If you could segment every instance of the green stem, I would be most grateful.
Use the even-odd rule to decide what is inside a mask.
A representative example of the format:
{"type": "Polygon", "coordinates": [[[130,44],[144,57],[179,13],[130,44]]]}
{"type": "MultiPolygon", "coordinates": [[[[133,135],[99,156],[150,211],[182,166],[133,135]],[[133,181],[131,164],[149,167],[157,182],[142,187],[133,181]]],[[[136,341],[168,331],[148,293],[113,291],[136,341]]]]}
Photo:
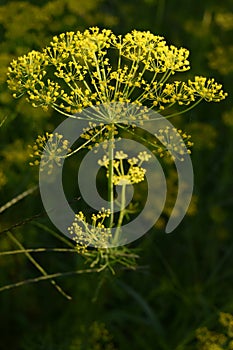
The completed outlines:
{"type": "Polygon", "coordinates": [[[27,284],[40,282],[41,281],[50,280],[56,278],[68,276],[77,274],[92,273],[99,272],[99,269],[95,269],[91,268],[92,269],[78,270],[65,272],[61,272],[50,274],[45,275],[34,278],[33,278],[26,280],[25,280],[11,284],[0,287],[0,292],[14,288],[22,286],[27,284]]]}
{"type": "Polygon", "coordinates": [[[18,202],[34,192],[38,189],[38,186],[34,186],[18,195],[2,206],[0,208],[0,213],[4,212],[4,211],[12,206],[18,202]]]}
{"type": "MultiPolygon", "coordinates": [[[[117,94],[119,87],[119,77],[120,73],[119,73],[121,66],[121,45],[119,49],[118,60],[117,71],[117,75],[114,94],[113,100],[116,100],[117,94]]],[[[120,38],[120,45],[121,43],[121,36],[120,38]]]]}
{"type": "Polygon", "coordinates": [[[117,227],[114,238],[114,242],[117,243],[119,237],[120,231],[122,225],[123,219],[125,215],[126,196],[126,184],[123,184],[122,187],[121,194],[121,198],[120,213],[117,225],[117,227]]]}
{"type": "Polygon", "coordinates": [[[62,248],[34,248],[36,249],[30,248],[32,249],[16,250],[6,251],[2,251],[0,252],[0,256],[11,255],[19,254],[32,253],[36,253],[53,252],[63,252],[68,253],[66,252],[73,253],[77,254],[77,250],[76,249],[62,248]]]}
{"type": "Polygon", "coordinates": [[[180,115],[187,112],[197,106],[203,99],[203,97],[202,97],[189,107],[182,111],[175,113],[172,114],[167,116],[163,116],[167,119],[178,115],[180,115]]]}
{"type": "Polygon", "coordinates": [[[1,119],[0,126],[1,128],[2,126],[6,120],[7,118],[7,117],[6,115],[3,119],[2,121],[1,119]]]}
{"type": "Polygon", "coordinates": [[[110,206],[110,213],[111,211],[109,225],[110,229],[113,225],[114,219],[114,189],[113,180],[114,168],[113,164],[114,156],[114,124],[111,124],[110,127],[111,128],[109,132],[109,141],[108,156],[109,160],[108,171],[108,199],[110,206]]]}

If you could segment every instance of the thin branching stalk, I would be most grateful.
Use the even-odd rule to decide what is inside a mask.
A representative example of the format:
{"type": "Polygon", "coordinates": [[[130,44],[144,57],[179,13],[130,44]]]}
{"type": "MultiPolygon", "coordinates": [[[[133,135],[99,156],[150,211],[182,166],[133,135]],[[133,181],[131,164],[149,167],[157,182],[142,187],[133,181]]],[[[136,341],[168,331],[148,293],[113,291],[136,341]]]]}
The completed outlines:
{"type": "Polygon", "coordinates": [[[12,206],[26,197],[34,192],[38,189],[38,186],[33,186],[33,187],[23,192],[17,196],[12,199],[4,205],[1,207],[0,208],[0,213],[4,212],[4,211],[12,206]]]}
{"type": "MultiPolygon", "coordinates": [[[[10,239],[23,251],[25,255],[30,261],[44,277],[48,276],[48,275],[44,268],[34,259],[30,253],[26,251],[24,247],[16,238],[11,232],[8,232],[7,234],[10,239]]],[[[63,290],[56,282],[54,279],[51,279],[50,283],[54,286],[57,291],[67,299],[70,300],[73,298],[70,296],[65,292],[63,290]]],[[[0,290],[1,292],[1,288],[0,290]]]]}

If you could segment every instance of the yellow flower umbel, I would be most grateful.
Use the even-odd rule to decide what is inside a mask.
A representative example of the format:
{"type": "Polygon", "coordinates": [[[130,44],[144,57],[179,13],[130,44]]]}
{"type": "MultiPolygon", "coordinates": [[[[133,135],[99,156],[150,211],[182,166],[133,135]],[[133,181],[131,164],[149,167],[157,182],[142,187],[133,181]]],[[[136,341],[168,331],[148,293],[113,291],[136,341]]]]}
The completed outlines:
{"type": "Polygon", "coordinates": [[[75,219],[72,225],[68,229],[69,233],[73,236],[74,240],[83,248],[85,249],[90,246],[98,248],[108,247],[109,243],[109,239],[111,238],[111,229],[104,226],[104,220],[110,216],[110,211],[103,208],[96,214],[92,214],[91,221],[91,225],[89,225],[86,218],[82,211],[75,215],[75,219]]]}
{"type": "Polygon", "coordinates": [[[189,148],[193,146],[193,142],[190,141],[191,137],[191,135],[186,134],[186,133],[179,129],[173,128],[172,129],[168,126],[164,129],[160,129],[155,135],[159,140],[162,144],[158,148],[157,146],[154,153],[158,153],[161,158],[165,156],[170,156],[173,160],[177,159],[184,162],[184,158],[185,154],[191,154],[191,150],[189,148]]]}
{"type": "Polygon", "coordinates": [[[69,147],[69,141],[64,139],[63,140],[63,136],[57,133],[53,134],[46,133],[44,136],[38,136],[33,146],[28,146],[31,152],[30,156],[35,159],[34,161],[29,163],[32,166],[36,165],[40,165],[40,171],[44,171],[45,168],[50,176],[54,167],[54,165],[61,166],[61,160],[65,158],[67,153],[71,151],[69,147]]]}
{"type": "Polygon", "coordinates": [[[114,275],[115,271],[115,265],[121,265],[130,269],[135,269],[137,264],[135,260],[139,257],[133,251],[125,246],[115,248],[109,247],[109,243],[113,240],[111,229],[108,226],[106,222],[110,215],[110,211],[103,208],[97,213],[92,215],[91,220],[91,224],[88,224],[87,219],[82,211],[75,215],[75,219],[71,226],[67,229],[77,243],[76,248],[79,253],[83,256],[91,268],[96,267],[97,271],[101,271],[108,268],[114,275]],[[98,248],[96,249],[87,249],[91,247],[98,248]]]}
{"type": "Polygon", "coordinates": [[[194,81],[189,80],[188,82],[189,86],[193,89],[195,96],[200,97],[204,99],[208,102],[219,102],[223,99],[224,99],[227,94],[223,92],[222,87],[222,85],[215,82],[214,78],[208,79],[204,77],[196,76],[194,81]]]}
{"type": "MultiPolygon", "coordinates": [[[[141,167],[143,162],[148,161],[152,156],[146,152],[140,152],[137,157],[129,158],[127,154],[122,151],[117,151],[115,154],[115,158],[113,161],[114,174],[113,175],[113,184],[115,185],[122,186],[136,184],[144,180],[144,176],[147,170],[141,167]],[[125,169],[123,162],[124,160],[129,164],[128,170],[125,169]]],[[[109,158],[105,155],[102,160],[98,160],[98,164],[107,168],[107,177],[109,177],[109,158]]]]}
{"type": "MultiPolygon", "coordinates": [[[[50,106],[64,115],[69,116],[82,111],[89,107],[118,102],[134,104],[136,106],[146,106],[160,112],[168,109],[165,116],[169,116],[169,108],[176,104],[186,106],[190,104],[196,105],[202,100],[218,102],[225,98],[227,94],[223,92],[221,84],[216,83],[213,79],[198,76],[188,82],[178,81],[170,78],[177,72],[184,72],[191,68],[188,60],[189,52],[186,48],[178,48],[167,44],[163,37],[153,34],[148,31],[140,31],[134,30],[124,36],[114,34],[109,30],[94,27],[83,32],[67,32],[54,37],[52,43],[41,52],[32,51],[12,62],[9,67],[8,78],[8,84],[15,97],[26,95],[28,101],[35,107],[42,106],[45,110],[50,106]]],[[[106,122],[123,122],[135,120],[135,115],[123,113],[112,113],[107,110],[96,114],[86,114],[84,118],[106,122]]],[[[137,115],[137,119],[143,119],[144,115],[137,115]]]]}
{"type": "MultiPolygon", "coordinates": [[[[109,209],[92,215],[90,225],[82,212],[77,214],[69,232],[83,249],[96,246],[96,250],[87,250],[90,255],[95,251],[102,266],[109,266],[109,260],[121,262],[123,266],[134,266],[136,257],[124,248],[111,249],[117,247],[123,233],[122,227],[124,222],[133,211],[126,203],[127,186],[138,184],[144,180],[146,169],[142,167],[143,162],[148,162],[151,156],[148,152],[141,152],[135,157],[128,159],[128,155],[122,151],[116,151],[116,139],[121,137],[121,133],[116,136],[121,128],[135,136],[140,126],[147,121],[158,121],[154,113],[148,113],[152,108],[154,112],[163,113],[166,118],[183,113],[195,107],[201,100],[219,102],[228,95],[222,90],[222,86],[213,80],[198,76],[185,82],[176,79],[174,74],[185,72],[190,69],[188,49],[167,44],[163,37],[149,32],[135,30],[125,35],[115,35],[111,30],[94,27],[82,32],[67,32],[54,37],[49,46],[39,52],[34,50],[12,61],[8,73],[8,86],[13,92],[13,96],[18,98],[24,95],[29,103],[34,107],[41,107],[46,110],[50,107],[67,117],[88,120],[90,128],[85,127],[81,136],[84,140],[82,145],[68,154],[69,148],[68,140],[64,140],[62,135],[54,134],[39,136],[31,150],[36,159],[31,165],[37,165],[41,156],[40,170],[47,166],[47,173],[51,175],[55,165],[61,165],[65,158],[74,154],[82,148],[102,145],[106,155],[99,161],[99,165],[106,168],[109,209]],[[114,186],[120,186],[120,196],[115,201],[114,194],[114,186]],[[174,112],[174,106],[179,106],[178,113],[174,112]],[[114,205],[118,206],[119,211],[115,210],[114,205]],[[114,231],[114,237],[110,236],[114,231]]],[[[171,152],[173,157],[183,160],[187,151],[186,146],[192,146],[189,136],[180,131],[165,129],[156,134],[162,145],[147,141],[161,157],[171,152]]]]}

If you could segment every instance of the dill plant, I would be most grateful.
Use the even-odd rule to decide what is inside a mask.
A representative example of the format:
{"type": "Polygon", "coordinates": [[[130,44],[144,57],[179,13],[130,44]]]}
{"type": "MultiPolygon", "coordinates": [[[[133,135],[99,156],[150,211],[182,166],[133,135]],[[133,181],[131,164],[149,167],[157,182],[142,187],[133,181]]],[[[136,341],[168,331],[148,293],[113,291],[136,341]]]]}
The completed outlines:
{"type": "MultiPolygon", "coordinates": [[[[125,208],[125,195],[126,187],[143,181],[146,171],[142,164],[150,159],[149,153],[140,153],[131,158],[123,150],[115,151],[115,145],[121,129],[129,131],[131,135],[136,135],[138,126],[153,120],[148,117],[147,110],[152,110],[161,114],[167,118],[187,112],[204,100],[208,102],[219,102],[227,96],[221,85],[212,78],[197,76],[186,81],[174,79],[175,73],[183,73],[190,69],[188,49],[168,45],[163,37],[144,31],[135,30],[125,35],[115,35],[111,30],[94,27],[82,32],[67,32],[54,37],[49,46],[39,52],[34,50],[12,61],[8,73],[8,85],[15,98],[25,97],[33,107],[52,108],[65,117],[80,119],[84,118],[90,123],[90,127],[82,135],[84,142],[79,148],[72,150],[63,135],[47,133],[43,136],[39,136],[31,149],[32,160],[30,165],[40,165],[43,172],[43,164],[49,176],[55,164],[59,165],[61,159],[69,157],[85,147],[90,149],[102,143],[105,148],[105,156],[99,160],[99,165],[106,169],[109,207],[95,213],[88,220],[82,211],[76,214],[73,224],[67,229],[77,243],[77,249],[87,260],[92,268],[96,267],[98,271],[108,268],[113,272],[116,263],[130,268],[135,268],[138,255],[126,246],[112,248],[108,246],[109,239],[117,240],[124,222],[136,208],[125,208]],[[119,215],[114,217],[114,189],[116,185],[121,187],[121,203],[119,203],[119,215]],[[122,106],[128,107],[118,111],[115,106],[122,106]],[[112,237],[112,227],[116,228],[115,237],[112,237]],[[45,146],[49,139],[50,147],[45,146]]],[[[177,158],[181,161],[192,145],[189,134],[174,128],[173,132],[182,137],[182,141],[177,144],[170,139],[168,129],[159,130],[156,136],[161,142],[154,141],[150,143],[154,153],[160,157],[170,155],[171,148],[175,153],[177,158]]]]}

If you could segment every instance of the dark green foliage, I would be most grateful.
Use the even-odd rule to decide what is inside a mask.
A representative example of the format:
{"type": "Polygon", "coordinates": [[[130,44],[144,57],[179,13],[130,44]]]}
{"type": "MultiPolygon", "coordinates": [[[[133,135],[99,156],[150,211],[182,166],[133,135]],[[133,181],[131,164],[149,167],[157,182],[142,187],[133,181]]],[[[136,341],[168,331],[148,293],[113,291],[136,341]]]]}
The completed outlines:
{"type": "MultiPolygon", "coordinates": [[[[115,276],[108,272],[68,276],[55,280],[73,299],[69,302],[47,281],[35,283],[4,291],[0,295],[0,349],[33,350],[124,350],[128,349],[145,350],[187,350],[196,349],[195,330],[202,326],[217,330],[218,311],[233,313],[233,246],[232,231],[233,187],[232,183],[233,131],[233,115],[232,100],[230,95],[225,101],[218,104],[203,104],[182,117],[173,119],[172,123],[192,134],[194,145],[192,157],[195,176],[194,194],[197,199],[196,207],[191,206],[190,214],[172,234],[166,235],[163,231],[166,214],[161,218],[159,226],[131,246],[140,248],[139,268],[135,271],[117,270],[115,276]]],[[[37,183],[37,172],[28,167],[27,145],[32,144],[38,134],[51,130],[63,120],[58,115],[30,107],[25,101],[14,101],[6,89],[6,68],[12,59],[33,49],[44,47],[55,34],[69,30],[82,30],[90,26],[110,27],[118,33],[125,33],[133,29],[146,30],[162,35],[170,42],[188,48],[191,52],[192,71],[186,73],[188,78],[198,72],[207,76],[213,76],[224,85],[224,89],[230,93],[232,86],[232,59],[230,55],[232,27],[226,25],[232,1],[184,1],[146,0],[110,1],[106,0],[10,1],[1,0],[0,12],[0,123],[6,117],[5,121],[0,128],[0,207],[13,198],[37,183]]],[[[32,194],[0,214],[0,251],[19,249],[4,230],[18,223],[11,231],[25,248],[67,248],[67,244],[50,234],[55,231],[43,211],[39,191],[32,194]]],[[[5,256],[0,256],[0,287],[11,283],[41,276],[32,263],[22,254],[5,256]]],[[[48,274],[71,271],[88,267],[77,254],[69,253],[44,252],[31,254],[48,274]]]]}

